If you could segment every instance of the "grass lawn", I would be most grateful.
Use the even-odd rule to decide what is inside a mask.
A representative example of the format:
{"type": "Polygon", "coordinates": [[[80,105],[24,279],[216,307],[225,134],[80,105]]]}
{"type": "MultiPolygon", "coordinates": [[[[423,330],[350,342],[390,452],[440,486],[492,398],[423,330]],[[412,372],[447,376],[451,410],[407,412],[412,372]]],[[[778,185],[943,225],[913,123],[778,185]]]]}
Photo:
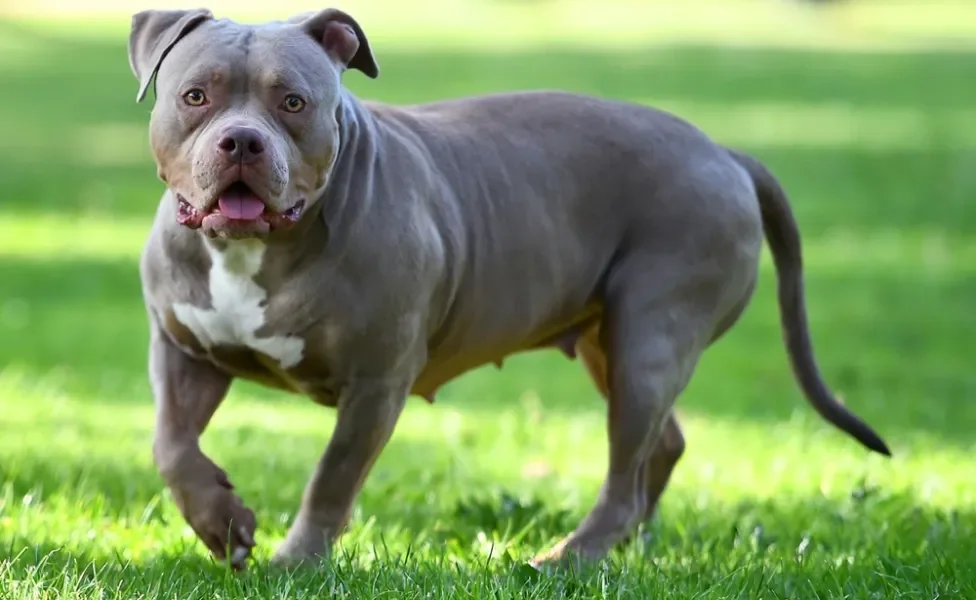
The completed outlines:
{"type": "MultiPolygon", "coordinates": [[[[658,515],[637,540],[592,572],[543,579],[522,564],[573,528],[593,502],[607,462],[603,404],[579,366],[554,353],[528,355],[469,374],[441,391],[434,406],[412,399],[393,439],[372,472],[332,565],[288,574],[265,566],[296,510],[302,488],[332,429],[334,413],[303,400],[238,383],[204,437],[204,450],[226,469],[259,520],[257,562],[239,576],[210,560],[164,491],[150,459],[152,404],[145,373],[147,334],[136,260],[161,191],[147,147],[148,103],[135,105],[136,82],[127,68],[124,15],[104,25],[0,23],[0,486],[0,599],[81,598],[617,598],[976,598],[976,536],[976,402],[976,151],[976,53],[887,40],[877,47],[810,32],[837,25],[809,25],[801,32],[766,25],[749,44],[748,19],[724,45],[694,35],[653,38],[627,25],[605,44],[575,44],[580,19],[551,24],[534,44],[530,27],[517,28],[519,44],[499,45],[496,27],[474,28],[459,42],[411,27],[398,37],[395,17],[379,23],[375,48],[383,73],[375,82],[353,73],[347,83],[362,96],[404,103],[505,89],[563,88],[659,105],[687,117],[724,142],[744,147],[767,162],[789,191],[805,237],[808,303],[818,359],[831,386],[890,442],[895,458],[875,457],[819,420],[797,392],[781,343],[769,255],[753,303],[739,325],[707,354],[679,405],[689,444],[658,515]]],[[[525,7],[480,8],[498,24],[525,7]]],[[[669,14],[677,31],[693,30],[697,15],[669,14]]],[[[902,7],[897,18],[860,21],[912,26],[902,7]]]]}

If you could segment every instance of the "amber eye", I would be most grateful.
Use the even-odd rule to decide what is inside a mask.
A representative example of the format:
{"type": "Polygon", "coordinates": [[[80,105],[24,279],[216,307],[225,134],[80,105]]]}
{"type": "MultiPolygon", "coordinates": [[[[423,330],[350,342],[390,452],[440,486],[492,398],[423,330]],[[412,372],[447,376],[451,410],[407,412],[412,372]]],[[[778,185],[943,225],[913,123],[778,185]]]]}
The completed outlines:
{"type": "Polygon", "coordinates": [[[306,107],[306,102],[300,97],[294,94],[288,94],[282,103],[282,108],[286,111],[292,113],[297,113],[302,111],[306,107]]]}
{"type": "Polygon", "coordinates": [[[187,105],[197,107],[202,106],[207,103],[207,98],[204,92],[199,89],[191,89],[183,95],[184,101],[187,105]]]}

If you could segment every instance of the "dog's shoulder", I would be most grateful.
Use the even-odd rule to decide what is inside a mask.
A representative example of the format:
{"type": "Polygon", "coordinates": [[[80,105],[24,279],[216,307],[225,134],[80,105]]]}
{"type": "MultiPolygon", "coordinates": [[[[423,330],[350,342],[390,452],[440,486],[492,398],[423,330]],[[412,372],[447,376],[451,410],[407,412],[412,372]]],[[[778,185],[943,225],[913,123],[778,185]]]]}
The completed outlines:
{"type": "Polygon", "coordinates": [[[177,224],[172,215],[170,192],[166,192],[162,198],[142,249],[139,262],[139,271],[145,298],[154,304],[158,302],[169,303],[178,297],[193,300],[189,295],[204,298],[211,261],[199,236],[177,224]],[[200,294],[192,293],[199,288],[200,294]]]}

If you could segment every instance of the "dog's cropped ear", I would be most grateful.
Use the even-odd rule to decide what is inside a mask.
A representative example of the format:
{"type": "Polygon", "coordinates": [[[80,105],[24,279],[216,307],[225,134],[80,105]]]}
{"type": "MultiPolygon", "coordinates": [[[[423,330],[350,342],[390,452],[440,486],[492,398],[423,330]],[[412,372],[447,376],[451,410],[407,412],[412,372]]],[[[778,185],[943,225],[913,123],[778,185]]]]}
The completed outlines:
{"type": "Polygon", "coordinates": [[[337,9],[327,9],[312,14],[300,22],[301,27],[320,44],[331,59],[342,69],[355,69],[374,79],[379,76],[379,68],[365,34],[359,24],[349,14],[337,9]]]}
{"type": "Polygon", "coordinates": [[[128,49],[130,67],[140,83],[136,101],[142,101],[159,68],[162,61],[176,43],[202,22],[213,18],[211,11],[204,9],[192,10],[145,10],[132,15],[128,49]]]}

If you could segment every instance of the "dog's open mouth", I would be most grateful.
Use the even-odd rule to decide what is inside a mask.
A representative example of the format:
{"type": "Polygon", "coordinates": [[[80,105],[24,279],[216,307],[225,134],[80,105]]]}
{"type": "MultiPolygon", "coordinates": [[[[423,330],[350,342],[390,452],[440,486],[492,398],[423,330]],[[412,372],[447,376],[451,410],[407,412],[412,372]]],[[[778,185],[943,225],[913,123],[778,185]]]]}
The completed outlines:
{"type": "Polygon", "coordinates": [[[201,229],[208,235],[215,237],[247,237],[263,235],[281,226],[296,222],[301,216],[305,206],[305,200],[300,200],[284,211],[278,212],[269,206],[243,181],[237,181],[226,188],[219,196],[216,203],[209,210],[199,211],[183,197],[178,195],[178,210],[177,219],[179,223],[192,229],[201,229]]]}

